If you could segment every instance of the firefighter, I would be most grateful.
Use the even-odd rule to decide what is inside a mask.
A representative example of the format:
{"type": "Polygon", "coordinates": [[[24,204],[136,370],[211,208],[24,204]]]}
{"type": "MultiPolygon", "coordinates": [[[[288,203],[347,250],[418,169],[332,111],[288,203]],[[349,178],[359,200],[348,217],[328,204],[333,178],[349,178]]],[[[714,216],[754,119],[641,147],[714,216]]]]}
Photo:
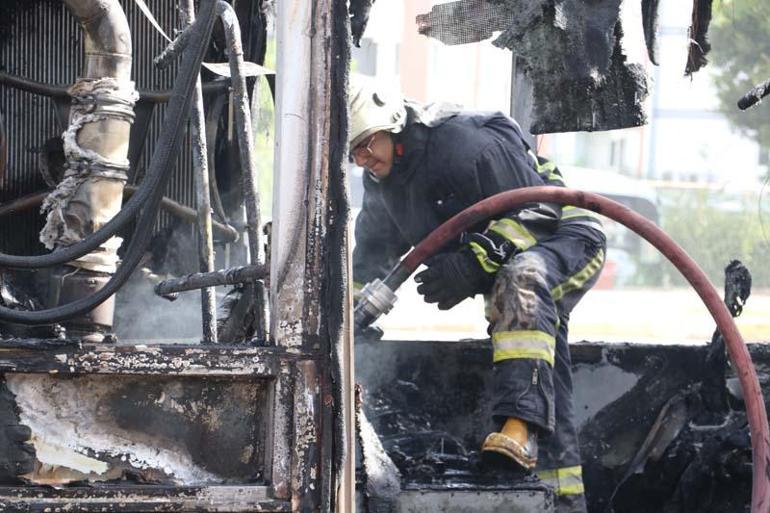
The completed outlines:
{"type": "MultiPolygon", "coordinates": [[[[569,315],[574,306],[597,279],[604,262],[606,244],[599,220],[590,211],[544,203],[526,204],[475,227],[427,263],[427,268],[415,276],[425,301],[445,310],[476,294],[486,294],[489,330],[494,350],[494,383],[493,418],[499,429],[486,437],[481,448],[485,459],[502,459],[523,470],[535,469],[541,478],[555,487],[558,512],[586,512],[577,435],[573,420],[571,366],[567,337],[569,315]]],[[[447,106],[417,104],[362,78],[353,81],[349,97],[350,119],[349,147],[351,160],[365,168],[363,205],[355,225],[354,288],[385,275],[407,251],[453,215],[487,197],[506,190],[541,185],[565,185],[555,164],[535,156],[524,140],[516,121],[500,113],[465,112],[447,106]]]]}

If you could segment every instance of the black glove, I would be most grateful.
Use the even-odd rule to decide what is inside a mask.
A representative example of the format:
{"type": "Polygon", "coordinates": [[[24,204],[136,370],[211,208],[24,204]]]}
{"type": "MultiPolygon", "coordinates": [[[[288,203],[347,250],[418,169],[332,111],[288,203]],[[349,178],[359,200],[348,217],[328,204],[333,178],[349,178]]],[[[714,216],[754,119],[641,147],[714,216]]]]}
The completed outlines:
{"type": "Polygon", "coordinates": [[[438,303],[438,308],[442,310],[448,310],[466,298],[489,290],[493,283],[495,274],[484,271],[477,258],[468,247],[455,252],[438,255],[428,263],[428,269],[421,272],[415,276],[415,281],[420,283],[417,289],[427,303],[438,303]]]}

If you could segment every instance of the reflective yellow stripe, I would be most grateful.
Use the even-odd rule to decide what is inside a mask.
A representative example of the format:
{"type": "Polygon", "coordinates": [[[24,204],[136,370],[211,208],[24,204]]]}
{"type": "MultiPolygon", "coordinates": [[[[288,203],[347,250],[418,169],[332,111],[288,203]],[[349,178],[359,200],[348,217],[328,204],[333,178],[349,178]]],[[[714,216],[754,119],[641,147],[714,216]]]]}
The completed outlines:
{"type": "Polygon", "coordinates": [[[564,206],[562,212],[561,223],[565,225],[570,224],[578,224],[592,227],[594,229],[603,232],[603,225],[600,215],[592,211],[572,206],[564,206]]]}
{"type": "Polygon", "coordinates": [[[593,211],[573,206],[564,206],[562,209],[562,219],[567,219],[579,217],[591,217],[597,219],[601,219],[600,215],[593,211]]]}
{"type": "Polygon", "coordinates": [[[503,360],[514,359],[521,359],[526,358],[543,360],[553,365],[554,361],[555,345],[555,337],[548,333],[536,330],[519,330],[517,331],[510,331],[494,332],[492,335],[492,341],[494,349],[493,360],[495,363],[503,360]]]}
{"type": "Polygon", "coordinates": [[[538,164],[538,172],[541,173],[548,173],[552,172],[556,170],[556,166],[554,162],[550,161],[547,161],[541,164],[538,164]]]}
{"type": "Polygon", "coordinates": [[[542,178],[548,182],[557,182],[564,187],[565,184],[563,178],[557,168],[556,164],[550,161],[547,161],[541,164],[535,154],[532,150],[528,150],[528,154],[532,160],[537,172],[542,178]]]}
{"type": "Polygon", "coordinates": [[[547,161],[542,164],[537,163],[537,171],[540,176],[544,179],[549,182],[557,182],[564,186],[564,181],[554,162],[547,161]]]}
{"type": "Polygon", "coordinates": [[[588,262],[585,267],[570,277],[563,283],[558,285],[551,290],[551,295],[554,301],[559,301],[567,294],[573,291],[578,290],[600,270],[604,261],[604,250],[599,250],[595,257],[588,262]]]}
{"type": "Polygon", "coordinates": [[[499,264],[489,259],[488,255],[486,251],[482,246],[475,242],[470,242],[469,244],[470,248],[473,252],[478,260],[480,265],[485,272],[490,273],[496,273],[499,268],[499,264]]]}
{"type": "Polygon", "coordinates": [[[584,486],[582,478],[582,467],[580,465],[571,467],[561,468],[537,472],[538,477],[547,484],[553,487],[557,495],[572,495],[584,493],[584,486]]]}
{"type": "Polygon", "coordinates": [[[494,221],[490,224],[489,230],[502,236],[515,245],[519,250],[523,251],[536,244],[536,240],[532,234],[522,225],[513,219],[507,218],[494,221]]]}

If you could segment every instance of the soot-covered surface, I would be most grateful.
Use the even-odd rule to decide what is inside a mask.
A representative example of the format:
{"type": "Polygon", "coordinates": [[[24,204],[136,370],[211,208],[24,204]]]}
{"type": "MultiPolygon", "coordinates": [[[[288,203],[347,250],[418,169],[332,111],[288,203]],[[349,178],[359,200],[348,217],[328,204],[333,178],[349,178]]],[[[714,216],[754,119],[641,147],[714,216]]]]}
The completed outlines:
{"type": "Polygon", "coordinates": [[[641,104],[648,92],[646,75],[641,65],[628,62],[621,45],[623,34],[619,18],[620,0],[599,0],[591,2],[542,0],[500,0],[494,1],[460,0],[434,6],[431,12],[417,17],[418,32],[451,44],[462,44],[490,38],[496,30],[501,32],[493,42],[496,46],[508,48],[520,58],[520,65],[533,84],[531,133],[606,130],[639,126],[647,120],[641,104]]]}
{"type": "MultiPolygon", "coordinates": [[[[30,428],[37,459],[32,472],[23,476],[33,483],[59,485],[83,480],[122,483],[191,485],[260,483],[265,466],[267,387],[263,381],[246,379],[91,375],[70,377],[10,373],[5,375],[7,389],[14,395],[3,398],[13,400],[21,424],[30,428]]],[[[5,449],[19,448],[17,443],[5,449]]]]}
{"type": "MultiPolygon", "coordinates": [[[[572,346],[576,418],[579,428],[589,511],[658,512],[742,511],[748,504],[751,486],[751,455],[746,418],[738,399],[726,395],[722,379],[703,379],[720,371],[706,346],[669,346],[579,343],[572,346]]],[[[477,451],[484,437],[493,427],[489,417],[491,390],[491,349],[487,341],[459,342],[380,342],[359,342],[356,347],[357,381],[365,388],[364,407],[387,452],[402,474],[402,488],[458,488],[511,486],[511,479],[496,473],[486,473],[477,464],[477,451]]],[[[770,389],[770,350],[762,345],[751,348],[765,393],[770,389]]]]}

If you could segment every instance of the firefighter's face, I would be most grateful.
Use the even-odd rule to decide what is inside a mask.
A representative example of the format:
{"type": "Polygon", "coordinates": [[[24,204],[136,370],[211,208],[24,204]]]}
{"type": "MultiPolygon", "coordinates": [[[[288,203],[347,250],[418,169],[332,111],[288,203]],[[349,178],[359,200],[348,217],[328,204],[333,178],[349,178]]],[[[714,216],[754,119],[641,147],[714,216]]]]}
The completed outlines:
{"type": "Polygon", "coordinates": [[[386,178],[390,174],[393,162],[394,147],[392,139],[388,132],[380,131],[374,134],[363,141],[350,152],[356,164],[367,169],[379,179],[386,178]]]}

